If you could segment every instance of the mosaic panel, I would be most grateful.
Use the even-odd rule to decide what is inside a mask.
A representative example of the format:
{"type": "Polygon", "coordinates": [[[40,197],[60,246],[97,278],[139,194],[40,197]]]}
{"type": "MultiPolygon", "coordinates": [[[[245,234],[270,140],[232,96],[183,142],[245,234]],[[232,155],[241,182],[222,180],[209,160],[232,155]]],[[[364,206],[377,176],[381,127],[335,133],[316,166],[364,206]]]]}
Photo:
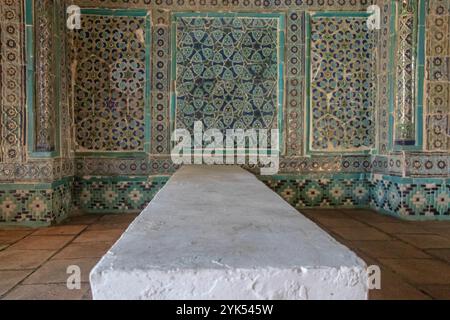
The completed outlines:
{"type": "MultiPolygon", "coordinates": [[[[217,9],[230,11],[238,9],[255,9],[259,10],[263,9],[267,10],[292,8],[295,9],[322,10],[326,9],[333,10],[357,10],[364,11],[372,2],[372,0],[175,0],[99,0],[102,6],[106,6],[112,8],[121,8],[125,7],[154,9],[177,10],[196,10],[194,11],[217,9]]],[[[87,7],[92,5],[92,0],[73,0],[71,3],[81,4],[87,7]]]]}
{"type": "Polygon", "coordinates": [[[425,217],[448,219],[450,215],[450,179],[406,179],[384,176],[373,175],[371,182],[372,185],[370,199],[370,205],[373,209],[408,219],[419,219],[425,217]]]}
{"type": "MultiPolygon", "coordinates": [[[[0,183],[5,183],[5,184],[22,181],[39,182],[45,182],[49,183],[64,178],[74,176],[74,163],[73,159],[57,158],[58,159],[44,160],[35,160],[24,163],[0,163],[0,183]]],[[[0,185],[1,188],[4,185],[0,185]]]]}
{"type": "Polygon", "coordinates": [[[425,154],[421,152],[396,152],[386,156],[379,155],[377,156],[372,156],[372,160],[370,172],[379,174],[404,177],[402,176],[411,177],[449,177],[450,155],[443,153],[427,153],[425,154]]]}
{"type": "Polygon", "coordinates": [[[54,7],[57,4],[51,0],[40,0],[35,2],[35,20],[36,52],[36,71],[35,75],[36,85],[36,94],[34,116],[35,143],[32,147],[34,151],[41,151],[46,152],[55,150],[56,103],[55,94],[56,82],[55,84],[56,74],[54,60],[55,62],[55,42],[54,7]]]}
{"type": "Polygon", "coordinates": [[[280,87],[282,70],[279,66],[281,61],[280,46],[280,17],[258,15],[258,17],[221,14],[192,16],[188,14],[175,16],[176,68],[176,128],[188,129],[192,133],[195,121],[202,121],[205,129],[219,129],[225,134],[226,129],[279,129],[280,87]]]}
{"type": "Polygon", "coordinates": [[[305,176],[285,175],[280,175],[268,177],[259,177],[263,182],[293,206],[299,209],[313,207],[370,207],[381,212],[397,216],[401,218],[417,220],[431,218],[448,219],[450,215],[450,185],[448,179],[406,179],[377,175],[363,175],[343,174],[339,175],[309,175],[305,176]]]}
{"type": "Polygon", "coordinates": [[[152,123],[151,128],[152,130],[151,135],[152,139],[151,148],[152,154],[162,155],[170,153],[170,103],[169,99],[170,83],[170,49],[170,30],[169,26],[170,20],[170,15],[168,11],[158,10],[154,10],[152,13],[153,28],[152,29],[152,71],[152,88],[151,92],[152,102],[151,115],[152,123]]]}
{"type": "Polygon", "coordinates": [[[71,179],[66,179],[46,186],[32,185],[16,185],[12,187],[17,189],[5,188],[0,188],[0,222],[7,223],[38,224],[45,225],[60,221],[67,217],[70,212],[72,205],[72,183],[71,179]]]}
{"type": "Polygon", "coordinates": [[[73,79],[75,83],[74,102],[76,150],[80,152],[145,151],[146,123],[146,108],[148,79],[147,78],[147,50],[151,44],[147,42],[147,17],[108,15],[106,11],[105,15],[82,14],[81,29],[73,31],[72,48],[72,65],[75,65],[73,79]]]}
{"type": "Polygon", "coordinates": [[[398,4],[399,16],[398,14],[397,29],[396,76],[396,94],[394,141],[396,145],[413,145],[415,144],[416,88],[416,70],[417,23],[418,6],[415,0],[408,0],[398,4]]]}
{"type": "Polygon", "coordinates": [[[391,129],[392,125],[390,115],[390,109],[393,102],[393,79],[395,72],[393,65],[393,60],[391,53],[395,44],[394,21],[392,14],[394,6],[392,0],[379,0],[375,3],[380,7],[381,15],[381,21],[380,29],[378,33],[377,58],[377,92],[375,100],[376,105],[377,125],[377,153],[384,155],[388,154],[391,148],[391,129]]]}
{"type": "Polygon", "coordinates": [[[427,32],[426,53],[426,68],[427,92],[426,126],[426,131],[424,139],[426,138],[428,150],[449,152],[450,148],[450,7],[448,0],[437,0],[433,1],[429,1],[426,23],[427,32]]]}
{"type": "Polygon", "coordinates": [[[89,213],[111,213],[140,212],[145,208],[159,190],[164,186],[169,177],[160,176],[158,177],[116,177],[118,178],[104,177],[76,178],[74,185],[74,204],[76,208],[89,213]]]}
{"type": "Polygon", "coordinates": [[[298,208],[321,207],[365,207],[369,204],[370,190],[370,184],[364,175],[343,175],[303,176],[298,176],[288,175],[265,177],[260,178],[266,185],[276,192],[294,207],[298,208]]]}
{"type": "MultiPolygon", "coordinates": [[[[75,159],[75,171],[76,176],[107,176],[170,175],[180,167],[172,163],[171,159],[167,157],[152,157],[151,159],[125,158],[116,159],[108,158],[96,158],[91,157],[75,159]]],[[[370,172],[371,168],[371,157],[368,155],[354,155],[318,156],[316,155],[312,157],[284,157],[280,159],[280,173],[313,173],[315,172],[328,173],[338,172],[343,173],[363,173],[370,172]]],[[[260,173],[258,166],[250,165],[243,166],[256,174],[260,173]]]]}
{"type": "Polygon", "coordinates": [[[141,159],[134,158],[130,159],[124,158],[119,159],[97,158],[88,158],[76,159],[76,170],[75,174],[78,176],[128,176],[126,175],[133,176],[166,175],[171,175],[180,167],[173,164],[170,158],[164,157],[157,157],[159,158],[141,159]]]}
{"type": "Polygon", "coordinates": [[[305,77],[305,13],[300,11],[290,11],[287,13],[286,28],[286,50],[285,63],[286,67],[285,74],[286,81],[285,96],[286,96],[284,109],[286,121],[286,156],[299,156],[303,154],[304,146],[304,99],[305,77]]]}
{"type": "Polygon", "coordinates": [[[373,75],[373,52],[375,43],[372,32],[367,29],[366,17],[324,16],[311,16],[310,25],[310,56],[311,70],[309,123],[310,129],[310,150],[328,152],[364,151],[372,148],[375,140],[374,127],[374,105],[372,96],[374,88],[373,75]]]}
{"type": "Polygon", "coordinates": [[[58,61],[60,61],[58,68],[59,77],[57,82],[59,91],[58,92],[57,104],[59,107],[59,113],[58,117],[59,125],[58,131],[59,135],[59,148],[60,156],[66,160],[73,157],[72,150],[73,143],[72,139],[73,135],[72,128],[72,119],[69,101],[71,85],[71,70],[70,61],[67,52],[69,38],[67,33],[66,14],[66,8],[64,5],[65,0],[57,0],[58,5],[56,13],[56,26],[58,34],[56,45],[56,56],[58,61]]]}
{"type": "Polygon", "coordinates": [[[24,138],[23,133],[24,107],[23,109],[25,99],[23,87],[24,76],[24,57],[22,52],[23,44],[23,34],[24,30],[23,26],[24,16],[22,0],[11,0],[7,1],[1,1],[0,12],[0,34],[1,38],[0,45],[0,66],[1,70],[0,74],[1,78],[0,121],[0,161],[12,163],[23,161],[23,146],[24,138]]]}

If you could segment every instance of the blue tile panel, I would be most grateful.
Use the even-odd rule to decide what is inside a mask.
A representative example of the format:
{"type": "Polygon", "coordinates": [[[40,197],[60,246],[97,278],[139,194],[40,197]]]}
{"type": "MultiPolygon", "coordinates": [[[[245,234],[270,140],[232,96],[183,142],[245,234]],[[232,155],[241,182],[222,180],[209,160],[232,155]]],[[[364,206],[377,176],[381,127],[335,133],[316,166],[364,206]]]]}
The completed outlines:
{"type": "Polygon", "coordinates": [[[15,223],[41,225],[48,225],[52,223],[61,221],[69,215],[72,207],[72,195],[73,179],[64,179],[55,183],[49,184],[26,185],[14,184],[7,185],[3,184],[0,185],[0,223],[15,223]]]}
{"type": "Polygon", "coordinates": [[[139,212],[143,210],[167,181],[169,177],[163,176],[157,177],[100,177],[76,178],[74,184],[74,207],[88,213],[114,213],[139,212]]]}
{"type": "Polygon", "coordinates": [[[405,219],[415,220],[430,219],[450,219],[450,179],[405,178],[372,174],[338,174],[336,175],[307,175],[303,176],[289,175],[281,175],[270,177],[260,177],[262,181],[292,205],[297,208],[334,207],[351,208],[369,207],[378,211],[405,219]]]}

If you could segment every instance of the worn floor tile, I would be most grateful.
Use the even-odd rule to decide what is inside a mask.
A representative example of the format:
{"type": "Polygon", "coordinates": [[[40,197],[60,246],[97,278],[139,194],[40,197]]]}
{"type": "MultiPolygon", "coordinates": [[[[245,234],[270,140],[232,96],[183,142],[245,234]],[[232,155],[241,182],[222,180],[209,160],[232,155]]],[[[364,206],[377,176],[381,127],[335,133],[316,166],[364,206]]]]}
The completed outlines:
{"type": "Polygon", "coordinates": [[[437,257],[450,263],[450,249],[427,249],[426,252],[431,255],[437,257]]]}
{"type": "Polygon", "coordinates": [[[417,289],[403,280],[397,275],[382,269],[381,274],[381,290],[369,290],[369,299],[374,300],[427,300],[431,299],[429,296],[417,289]]]}
{"type": "Polygon", "coordinates": [[[85,293],[82,298],[82,300],[91,300],[93,299],[92,294],[91,288],[89,288],[85,293]]]}
{"type": "Polygon", "coordinates": [[[36,268],[48,259],[56,252],[52,250],[13,250],[9,248],[0,252],[0,270],[10,270],[31,269],[36,268]]]}
{"type": "Polygon", "coordinates": [[[22,284],[38,284],[61,283],[66,283],[69,276],[71,276],[67,272],[69,266],[78,266],[81,271],[81,282],[89,282],[89,274],[91,270],[99,260],[98,258],[83,258],[81,259],[75,259],[53,260],[48,261],[44,264],[25,280],[22,284]]]}
{"type": "Polygon", "coordinates": [[[73,241],[74,243],[87,242],[114,242],[123,234],[124,230],[122,229],[113,229],[111,230],[87,231],[84,232],[80,235],[73,241]]]}
{"type": "Polygon", "coordinates": [[[429,229],[443,229],[450,230],[450,221],[442,221],[433,220],[429,221],[412,221],[411,223],[415,224],[421,227],[429,229]]]}
{"type": "Polygon", "coordinates": [[[87,228],[87,225],[66,225],[62,226],[58,226],[40,229],[34,232],[32,236],[58,235],[76,235],[80,233],[82,231],[87,228]]]}
{"type": "Polygon", "coordinates": [[[432,232],[416,225],[405,222],[375,222],[370,224],[386,233],[393,234],[428,234],[432,232]]]}
{"type": "Polygon", "coordinates": [[[370,210],[358,209],[354,210],[350,209],[342,209],[345,214],[350,217],[356,219],[360,221],[368,224],[375,223],[382,223],[397,222],[402,221],[398,219],[387,215],[380,214],[370,210]]]}
{"type": "Polygon", "coordinates": [[[442,228],[427,228],[427,230],[434,234],[438,235],[450,240],[450,228],[449,230],[442,228]]]}
{"type": "Polygon", "coordinates": [[[112,246],[114,242],[89,242],[83,243],[72,243],[67,246],[53,257],[51,259],[68,259],[89,258],[99,258],[103,256],[112,246]]]}
{"type": "Polygon", "coordinates": [[[56,250],[61,248],[64,246],[74,238],[74,236],[35,236],[31,235],[23,239],[11,246],[11,249],[18,250],[56,250]]]}
{"type": "Polygon", "coordinates": [[[65,284],[55,284],[33,285],[20,285],[15,288],[9,294],[4,297],[5,300],[81,300],[86,294],[89,289],[89,285],[85,283],[81,285],[81,289],[69,290],[65,284]]]}
{"type": "Polygon", "coordinates": [[[98,221],[102,216],[101,215],[85,214],[87,215],[74,216],[67,219],[63,222],[63,225],[89,225],[98,221]]]}
{"type": "Polygon", "coordinates": [[[299,212],[310,218],[320,217],[325,218],[349,218],[344,213],[336,209],[300,209],[299,212]]]}
{"type": "Polygon", "coordinates": [[[110,230],[117,229],[115,230],[121,229],[124,231],[127,229],[130,224],[131,223],[125,222],[127,223],[106,223],[102,224],[96,223],[89,226],[86,230],[89,231],[110,230]]]}
{"type": "Polygon", "coordinates": [[[390,240],[391,238],[390,236],[375,229],[370,227],[340,227],[338,228],[330,228],[330,230],[334,232],[343,238],[349,240],[390,240]]]}
{"type": "Polygon", "coordinates": [[[16,271],[0,271],[0,296],[4,295],[6,293],[21,281],[33,271],[31,270],[20,270],[16,271]]]}
{"type": "Polygon", "coordinates": [[[422,286],[421,289],[435,299],[444,300],[450,300],[450,285],[430,285],[428,286],[422,286]]]}
{"type": "Polygon", "coordinates": [[[423,249],[440,248],[450,248],[450,239],[448,239],[438,235],[426,234],[399,234],[395,236],[413,245],[423,249]]]}
{"type": "Polygon", "coordinates": [[[423,300],[423,299],[427,300],[431,299],[430,297],[409,283],[401,276],[392,272],[379,261],[367,255],[363,252],[359,252],[355,250],[359,257],[365,261],[368,266],[378,266],[380,269],[381,275],[381,289],[374,289],[369,291],[369,299],[372,300],[423,300]]]}
{"type": "Polygon", "coordinates": [[[117,214],[105,215],[100,218],[97,223],[100,224],[115,224],[130,223],[140,214],[130,213],[126,213],[122,214],[117,214]]]}
{"type": "Polygon", "coordinates": [[[0,245],[6,245],[11,244],[18,241],[23,238],[32,233],[34,230],[29,229],[27,230],[0,230],[0,245]]]}
{"type": "Polygon", "coordinates": [[[348,245],[353,248],[354,246],[368,255],[375,258],[432,258],[424,252],[410,245],[404,243],[400,241],[351,241],[348,245]]]}
{"type": "Polygon", "coordinates": [[[400,274],[409,282],[415,284],[450,284],[450,265],[441,261],[429,259],[380,259],[381,263],[394,271],[395,273],[400,274]]]}
{"type": "MultiPolygon", "coordinates": [[[[450,223],[434,222],[419,223],[402,221],[388,216],[382,216],[369,210],[325,209],[306,209],[304,214],[321,225],[324,230],[330,232],[342,243],[354,251],[370,265],[379,265],[382,271],[381,290],[370,290],[370,299],[447,299],[450,291],[450,263],[450,250],[446,243],[447,235],[450,231],[450,223]]],[[[89,272],[120,236],[138,214],[98,216],[90,215],[73,217],[67,224],[55,227],[43,228],[37,231],[29,229],[6,230],[4,240],[16,242],[12,245],[0,243],[0,294],[7,292],[5,299],[92,299],[92,294],[87,282],[81,290],[68,290],[65,284],[68,278],[67,267],[71,265],[80,265],[82,281],[88,282],[89,272]],[[68,244],[59,242],[47,243],[52,237],[61,240],[61,236],[75,240],[68,244]],[[30,250],[13,250],[21,246],[30,250]],[[53,250],[40,250],[43,246],[53,250]],[[55,253],[58,248],[62,248],[60,252],[55,253]]],[[[0,239],[3,232],[3,228],[0,232],[0,239]]]]}
{"type": "Polygon", "coordinates": [[[329,227],[365,227],[367,226],[363,223],[359,222],[356,220],[348,218],[335,218],[321,217],[319,216],[314,218],[314,220],[324,226],[329,227]]]}

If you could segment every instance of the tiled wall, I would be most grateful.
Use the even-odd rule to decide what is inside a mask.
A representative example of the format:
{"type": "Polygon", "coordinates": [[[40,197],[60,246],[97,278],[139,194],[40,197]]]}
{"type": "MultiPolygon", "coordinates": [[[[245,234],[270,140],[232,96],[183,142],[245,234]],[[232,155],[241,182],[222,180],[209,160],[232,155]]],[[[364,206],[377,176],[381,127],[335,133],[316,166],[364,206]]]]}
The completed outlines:
{"type": "Polygon", "coordinates": [[[450,212],[450,180],[447,178],[440,179],[430,178],[402,178],[390,176],[384,176],[373,174],[370,178],[371,188],[370,207],[378,211],[408,219],[416,220],[433,218],[438,219],[448,219],[450,212]]]}
{"type": "Polygon", "coordinates": [[[416,220],[435,219],[446,219],[450,213],[450,180],[446,178],[404,178],[392,176],[385,176],[374,174],[330,174],[321,176],[314,175],[306,176],[286,175],[281,175],[269,177],[260,177],[263,182],[297,209],[316,207],[325,208],[349,208],[370,207],[380,212],[406,219],[416,220]]]}
{"type": "Polygon", "coordinates": [[[358,207],[367,207],[370,196],[370,184],[366,174],[326,174],[324,175],[311,175],[307,176],[289,175],[279,175],[260,178],[265,184],[277,193],[293,206],[299,209],[305,208],[318,207],[328,208],[333,207],[343,207],[347,208],[358,207]]]}
{"type": "Polygon", "coordinates": [[[16,184],[8,186],[3,186],[0,191],[0,223],[19,223],[25,225],[47,225],[51,223],[58,222],[68,217],[72,209],[72,199],[73,179],[66,179],[50,184],[16,184]]]}
{"type": "Polygon", "coordinates": [[[442,0],[434,0],[428,2],[428,13],[426,21],[427,33],[427,37],[426,52],[427,56],[426,63],[427,99],[426,120],[427,128],[426,135],[427,149],[431,151],[438,151],[449,152],[450,148],[450,39],[450,1],[442,0]]]}
{"type": "Polygon", "coordinates": [[[363,14],[359,16],[338,13],[330,14],[312,14],[309,23],[309,31],[307,35],[310,39],[309,61],[310,65],[310,87],[306,89],[310,92],[310,100],[307,105],[308,113],[306,120],[308,128],[308,152],[362,152],[371,150],[374,146],[375,140],[374,94],[375,56],[375,32],[367,28],[367,16],[363,14]]]}
{"type": "Polygon", "coordinates": [[[261,178],[297,208],[320,206],[371,207],[383,212],[413,219],[450,217],[448,205],[449,149],[449,0],[403,1],[414,8],[412,28],[399,28],[395,0],[138,0],[134,1],[116,0],[40,0],[0,1],[2,77],[1,81],[0,200],[0,221],[48,223],[66,216],[69,209],[58,204],[58,185],[66,186],[62,194],[68,195],[74,188],[72,208],[89,212],[120,212],[141,210],[177,168],[170,160],[170,134],[174,127],[192,128],[193,121],[201,119],[206,127],[232,128],[243,127],[277,128],[282,134],[282,154],[279,176],[261,178]],[[412,104],[398,102],[402,69],[396,57],[407,54],[411,29],[418,34],[413,52],[418,66],[406,76],[425,74],[425,84],[417,83],[414,95],[399,102],[418,101],[412,104]],[[67,30],[64,14],[69,3],[82,6],[82,30],[67,30]],[[366,8],[374,3],[381,9],[381,30],[366,30],[366,8]],[[414,145],[395,144],[403,125],[414,132],[414,145]],[[29,205],[36,194],[42,195],[46,210],[29,205]],[[407,106],[414,107],[414,118],[400,117],[407,106]],[[11,214],[12,200],[20,215],[11,214]]]}
{"type": "Polygon", "coordinates": [[[283,72],[284,50],[284,16],[280,14],[225,14],[177,13],[173,18],[173,56],[175,68],[172,75],[175,80],[174,94],[176,99],[174,107],[175,129],[187,129],[192,133],[195,121],[201,121],[205,130],[218,128],[224,135],[228,129],[249,129],[253,128],[270,129],[278,129],[283,121],[282,107],[283,95],[283,72]]]}
{"type": "Polygon", "coordinates": [[[98,177],[76,178],[74,185],[74,203],[75,209],[85,212],[92,213],[131,212],[141,212],[155,195],[164,185],[167,181],[169,177],[157,177],[98,177]]]}
{"type": "Polygon", "coordinates": [[[124,16],[105,10],[100,16],[93,11],[85,10],[81,17],[81,29],[69,33],[71,37],[69,52],[74,86],[73,90],[74,129],[75,151],[84,153],[95,152],[143,152],[148,145],[149,107],[149,102],[146,98],[149,88],[150,38],[148,34],[150,30],[150,21],[144,14],[136,16],[131,14],[124,16]]]}

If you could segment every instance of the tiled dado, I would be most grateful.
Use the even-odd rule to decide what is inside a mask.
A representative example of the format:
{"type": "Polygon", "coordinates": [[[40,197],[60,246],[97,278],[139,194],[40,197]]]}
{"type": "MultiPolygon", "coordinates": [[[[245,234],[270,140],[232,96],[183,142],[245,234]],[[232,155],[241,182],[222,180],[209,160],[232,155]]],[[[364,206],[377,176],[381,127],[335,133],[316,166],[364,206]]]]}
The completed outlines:
{"type": "Polygon", "coordinates": [[[68,216],[72,207],[72,195],[73,179],[67,178],[51,184],[0,184],[0,224],[15,224],[39,226],[49,225],[62,220],[68,216]]]}
{"type": "Polygon", "coordinates": [[[401,218],[414,220],[431,219],[450,219],[450,178],[439,179],[425,178],[403,178],[373,174],[370,178],[371,188],[370,203],[370,207],[380,212],[397,216],[401,218]]]}
{"type": "Polygon", "coordinates": [[[367,207],[369,202],[370,190],[370,185],[365,174],[341,174],[335,175],[325,174],[321,175],[315,174],[309,175],[280,175],[260,177],[263,182],[282,197],[293,206],[297,208],[320,207],[367,207]]]}
{"type": "Polygon", "coordinates": [[[404,219],[414,220],[431,219],[450,219],[450,179],[410,178],[405,178],[372,174],[326,174],[320,175],[312,174],[310,175],[279,175],[268,177],[259,177],[262,181],[297,209],[320,207],[320,208],[347,207],[357,208],[370,207],[382,213],[392,215],[404,219]]]}
{"type": "Polygon", "coordinates": [[[148,204],[159,190],[165,185],[169,178],[168,176],[156,176],[152,177],[94,177],[76,178],[74,182],[74,208],[87,213],[115,213],[138,212],[142,211],[148,204]]]}
{"type": "MultiPolygon", "coordinates": [[[[296,208],[325,207],[363,208],[370,207],[383,213],[397,216],[404,219],[418,220],[423,219],[450,219],[450,178],[407,178],[365,173],[309,173],[284,174],[258,177],[262,181],[296,208]]],[[[67,217],[71,210],[79,210],[86,213],[121,213],[142,211],[169,179],[169,176],[134,177],[126,176],[110,177],[98,176],[96,177],[78,177],[74,179],[64,179],[56,183],[36,186],[23,184],[0,185],[0,223],[8,223],[38,226],[58,222],[67,217]]]]}

